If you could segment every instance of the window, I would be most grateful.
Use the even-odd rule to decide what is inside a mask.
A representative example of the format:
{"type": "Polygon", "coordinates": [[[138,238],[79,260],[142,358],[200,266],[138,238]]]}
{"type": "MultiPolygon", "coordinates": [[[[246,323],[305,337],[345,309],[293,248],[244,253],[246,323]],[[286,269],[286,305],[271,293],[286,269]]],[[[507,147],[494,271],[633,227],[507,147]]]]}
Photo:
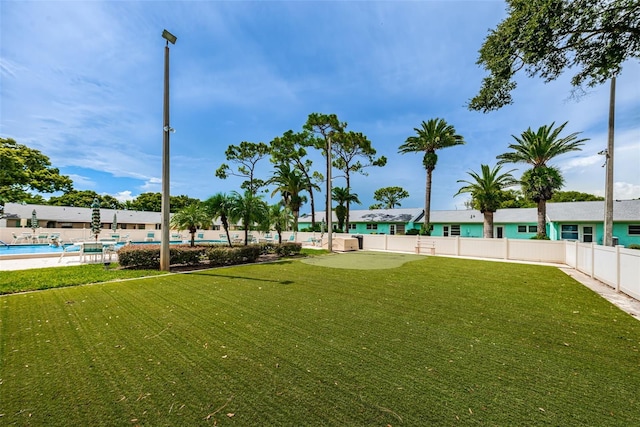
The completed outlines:
{"type": "Polygon", "coordinates": [[[628,234],[631,235],[640,235],[640,225],[629,225],[628,228],[628,234]]]}
{"type": "Polygon", "coordinates": [[[518,233],[526,233],[527,231],[527,226],[523,225],[518,225],[517,228],[518,233]]]}
{"type": "Polygon", "coordinates": [[[537,225],[529,225],[528,228],[528,232],[531,233],[537,233],[537,225]]]}
{"type": "Polygon", "coordinates": [[[367,225],[366,223],[366,229],[369,230],[377,230],[377,224],[372,224],[368,223],[367,225]]]}
{"type": "Polygon", "coordinates": [[[351,230],[356,230],[356,224],[350,223],[349,224],[348,229],[351,230]]]}
{"type": "Polygon", "coordinates": [[[578,229],[578,225],[574,224],[567,224],[561,226],[561,239],[566,240],[578,240],[579,238],[578,229]]]}
{"type": "Polygon", "coordinates": [[[593,227],[591,226],[583,226],[582,229],[583,239],[582,237],[582,242],[587,243],[592,243],[593,241],[593,227]]]}
{"type": "Polygon", "coordinates": [[[444,237],[453,236],[460,236],[460,225],[444,225],[443,228],[443,235],[444,237]]]}
{"type": "Polygon", "coordinates": [[[537,225],[518,225],[517,228],[518,233],[537,233],[537,225]]]}

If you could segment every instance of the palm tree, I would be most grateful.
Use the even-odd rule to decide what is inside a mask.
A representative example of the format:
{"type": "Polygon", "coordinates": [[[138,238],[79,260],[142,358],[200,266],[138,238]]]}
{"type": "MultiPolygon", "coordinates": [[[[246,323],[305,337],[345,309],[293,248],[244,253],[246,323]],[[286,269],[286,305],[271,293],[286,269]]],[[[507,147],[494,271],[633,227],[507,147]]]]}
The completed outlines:
{"type": "Polygon", "coordinates": [[[425,233],[430,234],[430,211],[432,180],[432,174],[437,162],[437,156],[436,151],[448,147],[465,144],[465,142],[462,136],[456,134],[455,128],[447,123],[444,119],[436,118],[422,123],[420,128],[414,128],[418,136],[408,137],[405,143],[399,147],[399,153],[404,154],[409,153],[424,152],[423,163],[426,170],[426,185],[425,206],[424,227],[425,233]]]}
{"type": "Polygon", "coordinates": [[[281,245],[282,241],[282,231],[287,230],[287,229],[293,221],[293,216],[290,210],[285,206],[281,202],[273,205],[269,206],[268,218],[269,226],[273,226],[274,230],[278,233],[278,241],[281,245]]]}
{"type": "Polygon", "coordinates": [[[558,137],[568,122],[566,122],[554,129],[555,122],[548,126],[541,126],[536,133],[529,128],[518,137],[512,135],[516,142],[508,146],[512,151],[497,156],[499,164],[508,163],[526,163],[532,165],[532,169],[524,173],[521,181],[524,193],[537,203],[538,227],[538,235],[546,238],[546,201],[550,199],[555,191],[562,187],[562,176],[557,168],[547,166],[547,162],[559,155],[574,151],[579,151],[585,139],[577,139],[579,132],[574,133],[562,138],[558,137]]]}
{"type": "Polygon", "coordinates": [[[191,235],[191,247],[195,246],[195,234],[198,228],[202,228],[204,224],[208,224],[211,222],[211,218],[204,206],[200,203],[193,203],[188,205],[172,215],[170,223],[171,226],[179,230],[188,230],[191,235]]]}
{"type": "Polygon", "coordinates": [[[219,218],[220,218],[223,228],[226,234],[228,244],[230,248],[232,245],[231,239],[229,233],[229,220],[235,222],[238,218],[230,218],[230,211],[232,203],[232,199],[224,193],[217,193],[205,201],[204,204],[209,214],[210,218],[214,221],[219,218]]]}
{"type": "Polygon", "coordinates": [[[461,188],[454,197],[463,193],[471,193],[474,207],[481,211],[484,217],[484,238],[493,238],[493,215],[500,207],[503,197],[503,189],[515,185],[518,181],[514,179],[511,173],[513,170],[500,174],[501,166],[499,165],[492,169],[487,165],[481,164],[481,175],[473,171],[467,173],[473,178],[473,181],[459,180],[456,182],[468,184],[461,188]]]}
{"type": "Polygon", "coordinates": [[[359,204],[361,203],[358,198],[358,195],[354,193],[350,193],[349,188],[343,187],[334,187],[332,190],[332,199],[339,204],[335,207],[336,216],[338,221],[338,229],[342,231],[348,211],[347,207],[347,203],[355,203],[359,204]]]}
{"type": "Polygon", "coordinates": [[[240,219],[244,228],[244,241],[246,246],[248,243],[248,233],[253,224],[259,223],[263,222],[268,213],[268,209],[267,205],[262,199],[262,195],[253,194],[250,190],[246,190],[243,196],[234,190],[231,194],[231,203],[229,211],[229,217],[240,219]]]}
{"type": "Polygon", "coordinates": [[[282,163],[277,166],[273,175],[268,181],[269,184],[275,184],[277,188],[272,192],[272,196],[278,193],[281,193],[284,205],[289,208],[293,215],[293,230],[298,232],[298,220],[300,208],[307,199],[301,193],[308,190],[310,184],[305,176],[299,169],[290,167],[289,163],[282,163]]]}

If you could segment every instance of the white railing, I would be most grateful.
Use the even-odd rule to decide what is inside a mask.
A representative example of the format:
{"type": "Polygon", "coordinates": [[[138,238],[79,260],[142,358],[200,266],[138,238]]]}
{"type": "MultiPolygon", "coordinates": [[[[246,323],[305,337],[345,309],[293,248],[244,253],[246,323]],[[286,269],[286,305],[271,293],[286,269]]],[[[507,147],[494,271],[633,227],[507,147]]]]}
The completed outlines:
{"type": "MultiPolygon", "coordinates": [[[[621,292],[640,300],[640,250],[627,249],[619,246],[609,247],[575,242],[521,239],[497,239],[392,235],[363,235],[363,249],[370,250],[416,253],[419,246],[434,248],[435,254],[466,257],[549,263],[569,266],[590,276],[621,292]]],[[[87,240],[93,237],[89,229],[38,229],[37,232],[60,233],[61,241],[87,240]]],[[[283,241],[289,241],[289,237],[294,233],[295,241],[309,246],[322,237],[322,248],[327,246],[327,234],[304,232],[282,232],[283,241]]],[[[127,241],[146,241],[149,232],[154,232],[156,241],[160,240],[161,231],[157,230],[117,230],[121,238],[127,235],[127,241]]],[[[0,240],[10,244],[12,240],[12,231],[18,235],[31,229],[9,228],[0,228],[0,240]]],[[[202,240],[219,240],[224,231],[214,230],[206,230],[202,240]]],[[[98,238],[108,238],[113,232],[109,230],[103,230],[98,238]]],[[[244,231],[234,230],[229,233],[244,238],[244,231]]],[[[188,232],[182,231],[182,237],[186,242],[190,237],[188,232]]],[[[335,238],[345,237],[350,238],[351,234],[334,234],[335,238]]],[[[262,233],[250,232],[258,239],[264,237],[262,233]]]]}
{"type": "Polygon", "coordinates": [[[566,264],[604,283],[609,286],[634,298],[640,300],[640,250],[627,249],[620,246],[610,247],[574,242],[566,242],[566,264]]]}
{"type": "Polygon", "coordinates": [[[363,246],[365,250],[374,250],[408,252],[416,252],[416,248],[421,246],[420,242],[426,243],[435,248],[435,255],[442,255],[548,263],[570,266],[635,299],[640,300],[640,250],[628,249],[619,246],[611,247],[565,241],[532,240],[528,239],[493,239],[449,237],[372,235],[364,235],[363,246]]]}

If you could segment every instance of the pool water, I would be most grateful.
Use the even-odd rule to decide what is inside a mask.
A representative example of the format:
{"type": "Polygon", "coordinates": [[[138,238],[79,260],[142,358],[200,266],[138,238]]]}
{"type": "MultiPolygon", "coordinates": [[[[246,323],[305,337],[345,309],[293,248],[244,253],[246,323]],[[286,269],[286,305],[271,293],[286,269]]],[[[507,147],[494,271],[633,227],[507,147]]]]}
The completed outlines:
{"type": "MultiPolygon", "coordinates": [[[[62,246],[55,246],[47,244],[34,244],[30,245],[7,245],[9,246],[1,245],[0,248],[0,256],[35,254],[41,254],[62,253],[65,247],[73,246],[70,244],[66,244],[62,246]]],[[[67,252],[79,251],[81,247],[77,246],[76,247],[68,249],[67,252]]],[[[120,243],[116,245],[117,250],[124,245],[124,243],[120,243]]]]}

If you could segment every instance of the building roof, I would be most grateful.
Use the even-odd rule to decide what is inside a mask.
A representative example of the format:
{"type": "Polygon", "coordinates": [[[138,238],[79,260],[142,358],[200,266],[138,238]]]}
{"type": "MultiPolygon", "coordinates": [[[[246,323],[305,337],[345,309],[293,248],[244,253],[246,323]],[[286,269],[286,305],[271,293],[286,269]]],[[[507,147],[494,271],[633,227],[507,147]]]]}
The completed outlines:
{"type": "MultiPolygon", "coordinates": [[[[363,210],[350,209],[349,221],[353,223],[358,222],[395,223],[400,223],[417,222],[422,219],[423,209],[419,208],[405,208],[403,209],[385,209],[363,210]]],[[[322,222],[325,218],[325,211],[315,211],[316,222],[322,222]]],[[[299,222],[311,222],[311,214],[304,214],[299,217],[299,222]]],[[[337,223],[337,217],[333,211],[332,221],[337,223]]]]}
{"type": "MultiPolygon", "coordinates": [[[[602,222],[604,218],[604,201],[590,201],[582,202],[547,203],[547,220],[551,222],[584,221],[602,222]]],[[[407,208],[404,209],[350,210],[350,223],[373,222],[384,223],[401,222],[405,223],[412,222],[416,223],[423,220],[423,208],[407,208]]],[[[483,223],[484,217],[479,210],[433,210],[430,216],[431,223],[456,224],[483,223]]],[[[537,223],[537,208],[512,208],[498,210],[494,215],[494,223],[498,224],[517,223],[537,223]]],[[[640,200],[616,200],[614,204],[614,221],[623,222],[636,221],[640,222],[640,200]]],[[[301,222],[311,222],[310,213],[299,216],[301,222]]],[[[316,212],[316,221],[322,221],[325,216],[324,211],[316,212]]],[[[334,212],[333,221],[336,221],[334,212]]]]}
{"type": "MultiPolygon", "coordinates": [[[[90,208],[24,204],[14,203],[6,203],[4,207],[4,213],[8,219],[19,219],[23,218],[30,219],[34,208],[39,221],[74,222],[83,222],[90,223],[91,219],[92,209],[90,208]]],[[[118,223],[153,224],[161,224],[161,212],[153,212],[122,210],[100,208],[101,221],[109,224],[112,220],[115,213],[118,223]]]]}

